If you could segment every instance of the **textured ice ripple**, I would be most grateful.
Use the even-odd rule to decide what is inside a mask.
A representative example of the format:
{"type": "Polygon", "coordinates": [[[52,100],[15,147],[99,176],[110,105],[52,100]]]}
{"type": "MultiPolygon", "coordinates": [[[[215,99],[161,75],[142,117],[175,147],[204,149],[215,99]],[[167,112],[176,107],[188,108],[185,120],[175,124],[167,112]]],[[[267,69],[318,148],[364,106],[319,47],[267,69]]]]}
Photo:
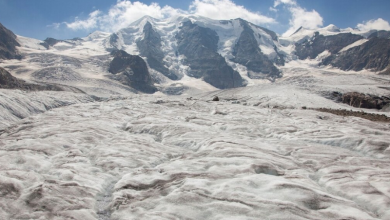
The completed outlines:
{"type": "Polygon", "coordinates": [[[222,219],[390,219],[390,162],[389,157],[390,129],[388,125],[352,118],[344,118],[314,111],[290,108],[282,109],[269,109],[265,107],[221,102],[194,101],[179,97],[156,101],[154,97],[140,96],[136,98],[97,103],[80,104],[56,109],[24,119],[22,123],[12,127],[0,135],[0,219],[222,219]],[[317,118],[318,114],[326,116],[326,120],[317,118]]]}

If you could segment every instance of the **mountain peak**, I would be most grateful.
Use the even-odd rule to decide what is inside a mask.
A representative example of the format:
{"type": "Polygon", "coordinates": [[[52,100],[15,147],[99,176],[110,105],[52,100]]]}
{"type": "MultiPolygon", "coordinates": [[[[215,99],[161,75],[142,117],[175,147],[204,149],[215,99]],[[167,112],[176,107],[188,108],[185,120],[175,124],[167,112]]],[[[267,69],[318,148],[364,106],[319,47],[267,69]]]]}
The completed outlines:
{"type": "Polygon", "coordinates": [[[340,29],[336,26],[332,24],[329,25],[323,28],[323,30],[326,30],[330,32],[340,32],[340,29]]]}
{"type": "Polygon", "coordinates": [[[100,31],[95,31],[91,33],[84,39],[89,40],[94,40],[100,38],[105,38],[109,36],[111,34],[106,32],[100,31]]]}
{"type": "Polygon", "coordinates": [[[302,30],[303,28],[301,25],[294,33],[290,35],[290,37],[296,34],[302,30]]]}

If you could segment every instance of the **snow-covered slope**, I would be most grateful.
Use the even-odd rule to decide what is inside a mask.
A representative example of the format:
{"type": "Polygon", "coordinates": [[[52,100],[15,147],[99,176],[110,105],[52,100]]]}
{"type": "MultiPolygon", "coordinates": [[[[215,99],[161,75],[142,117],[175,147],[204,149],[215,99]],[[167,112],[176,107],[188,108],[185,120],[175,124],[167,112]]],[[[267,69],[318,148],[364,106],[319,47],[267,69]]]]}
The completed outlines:
{"type": "MultiPolygon", "coordinates": [[[[234,48],[244,29],[244,25],[248,25],[252,31],[257,43],[255,46],[270,60],[277,59],[282,52],[277,49],[280,47],[276,34],[268,30],[249,23],[241,19],[237,19],[225,21],[214,20],[199,16],[179,16],[170,18],[163,20],[155,19],[149,16],[145,16],[128,27],[119,31],[111,36],[110,43],[106,46],[117,49],[122,49],[131,54],[142,55],[136,43],[145,38],[143,30],[146,24],[150,23],[152,27],[161,38],[161,50],[164,55],[163,64],[168,68],[171,73],[176,75],[180,78],[188,73],[189,67],[185,63],[185,56],[178,54],[177,41],[176,37],[182,26],[183,22],[190,21],[195,25],[215,31],[218,36],[217,52],[224,57],[227,63],[244,78],[251,82],[253,80],[248,78],[248,72],[246,67],[231,61],[234,57],[234,48]]],[[[160,75],[160,78],[163,78],[162,82],[171,82],[160,75]]]]}
{"type": "Polygon", "coordinates": [[[15,76],[23,79],[29,82],[38,81],[67,85],[76,87],[89,94],[94,95],[108,97],[112,95],[126,95],[133,94],[135,90],[109,78],[108,65],[112,58],[104,45],[110,34],[102,32],[95,32],[82,39],[67,40],[57,43],[47,49],[43,46],[44,42],[29,38],[18,36],[21,47],[18,48],[24,58],[20,60],[2,60],[0,65],[5,68],[15,76]]]}
{"type": "Polygon", "coordinates": [[[336,26],[337,25],[331,24],[327,26],[322,28],[314,29],[307,29],[303,27],[302,27],[297,30],[292,35],[284,37],[280,37],[280,41],[283,45],[287,45],[301,42],[310,38],[314,35],[315,32],[317,32],[321,35],[327,36],[340,34],[343,33],[350,33],[363,36],[363,37],[367,37],[373,32],[371,31],[362,31],[358,29],[350,28],[341,29],[336,26]]]}
{"type": "Polygon", "coordinates": [[[306,53],[299,54],[295,45],[306,41],[307,45],[314,41],[315,35],[328,37],[340,35],[350,33],[360,36],[366,37],[372,32],[364,32],[354,29],[340,29],[333,25],[315,30],[301,28],[289,37],[280,37],[271,31],[240,19],[221,21],[198,16],[175,16],[165,19],[157,19],[147,16],[142,18],[125,28],[115,33],[108,33],[97,31],[86,37],[67,40],[48,39],[44,41],[17,36],[17,40],[21,46],[17,48],[24,58],[20,60],[2,60],[0,66],[5,68],[15,76],[29,82],[38,81],[74,86],[89,94],[108,97],[112,95],[130,95],[137,91],[112,78],[112,73],[108,73],[108,67],[113,58],[109,53],[116,49],[124,50],[133,55],[139,55],[147,62],[149,72],[160,93],[171,94],[193,94],[206,88],[210,91],[219,88],[228,88],[240,86],[262,84],[283,76],[284,65],[289,62],[296,64],[304,62],[302,69],[306,65],[315,63],[319,65],[327,58],[338,53],[342,53],[365,44],[366,39],[351,40],[336,53],[324,47],[333,46],[325,44],[320,46],[320,51],[313,53],[317,57],[312,57],[308,60],[295,62],[299,59],[307,59],[306,53]],[[197,46],[199,56],[191,60],[178,47],[178,34],[183,27],[183,23],[189,21],[203,31],[207,30],[217,36],[217,42],[210,42],[206,33],[197,46]],[[220,85],[211,75],[193,74],[195,68],[201,73],[207,72],[214,73],[231,73],[216,77],[225,82],[220,85]],[[199,63],[194,63],[205,51],[199,50],[207,46],[212,52],[199,63]],[[212,68],[206,63],[207,59],[215,63],[224,62],[212,68]],[[213,60],[218,56],[222,56],[223,60],[213,60]],[[231,82],[230,78],[238,78],[231,82]]]}

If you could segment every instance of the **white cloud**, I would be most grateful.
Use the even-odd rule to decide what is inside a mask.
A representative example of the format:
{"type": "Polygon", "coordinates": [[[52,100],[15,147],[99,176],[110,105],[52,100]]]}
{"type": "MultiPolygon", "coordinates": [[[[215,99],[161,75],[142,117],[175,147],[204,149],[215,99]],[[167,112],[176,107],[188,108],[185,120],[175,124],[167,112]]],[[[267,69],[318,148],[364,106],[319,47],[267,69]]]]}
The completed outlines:
{"type": "Polygon", "coordinates": [[[290,28],[282,35],[284,36],[288,36],[294,33],[298,28],[303,27],[309,29],[315,29],[320,27],[323,26],[323,19],[320,14],[316,11],[315,10],[309,11],[304,8],[300,7],[295,0],[275,0],[274,3],[274,8],[280,6],[280,5],[284,5],[288,8],[287,9],[291,14],[291,18],[289,21],[290,28]]]}
{"type": "Polygon", "coordinates": [[[116,31],[129,25],[135,21],[146,15],[159,19],[168,18],[177,15],[199,15],[219,20],[227,19],[242,18],[256,24],[262,24],[277,23],[274,19],[260,14],[259,12],[253,12],[248,10],[244,7],[236,4],[230,0],[194,0],[187,11],[185,11],[167,6],[162,7],[156,3],[152,3],[148,5],[137,1],[133,2],[126,0],[119,0],[115,5],[111,7],[107,13],[102,13],[101,11],[97,10],[89,14],[88,18],[81,20],[76,17],[75,21],[70,23],[64,22],[67,27],[73,30],[79,30],[83,29],[87,30],[92,29],[99,29],[105,31],[116,31]]]}
{"type": "Polygon", "coordinates": [[[282,4],[289,5],[297,5],[296,1],[294,0],[275,0],[274,3],[274,8],[282,4]]]}
{"type": "Polygon", "coordinates": [[[390,25],[388,21],[381,19],[383,18],[379,18],[375,20],[370,20],[364,23],[359,23],[357,26],[357,28],[363,31],[376,30],[390,30],[390,25]]]}
{"type": "Polygon", "coordinates": [[[75,30],[84,29],[89,29],[96,28],[98,23],[99,17],[101,14],[102,13],[98,10],[97,10],[90,13],[88,19],[84,20],[80,20],[76,17],[74,22],[70,23],[68,23],[64,22],[68,28],[75,30]]]}
{"type": "Polygon", "coordinates": [[[149,5],[140,2],[122,1],[118,1],[117,4],[111,7],[107,14],[101,17],[101,29],[108,31],[116,31],[129,25],[133,22],[137,20],[146,15],[159,19],[167,18],[180,13],[180,10],[173,8],[169,6],[160,7],[157,3],[152,3],[149,5]]]}
{"type": "Polygon", "coordinates": [[[242,6],[236,4],[230,0],[194,0],[190,6],[190,13],[218,20],[241,18],[247,20],[256,24],[276,23],[276,21],[272,18],[264,16],[257,12],[252,12],[242,6]]]}
{"type": "Polygon", "coordinates": [[[179,13],[179,10],[173,8],[169,6],[161,7],[156,3],[153,3],[149,5],[140,2],[122,1],[118,1],[116,5],[112,6],[106,14],[102,13],[101,11],[97,10],[89,14],[89,16],[87,19],[81,20],[76,17],[74,22],[68,23],[64,22],[69,29],[76,30],[83,30],[98,29],[106,31],[114,31],[118,30],[127,26],[138,19],[146,15],[151,16],[155,18],[164,18],[179,13]]]}
{"type": "Polygon", "coordinates": [[[56,29],[60,29],[59,28],[61,25],[61,23],[54,23],[50,25],[47,25],[47,27],[56,29]]]}
{"type": "Polygon", "coordinates": [[[273,12],[278,12],[278,10],[277,9],[273,7],[269,7],[269,10],[273,12]]]}

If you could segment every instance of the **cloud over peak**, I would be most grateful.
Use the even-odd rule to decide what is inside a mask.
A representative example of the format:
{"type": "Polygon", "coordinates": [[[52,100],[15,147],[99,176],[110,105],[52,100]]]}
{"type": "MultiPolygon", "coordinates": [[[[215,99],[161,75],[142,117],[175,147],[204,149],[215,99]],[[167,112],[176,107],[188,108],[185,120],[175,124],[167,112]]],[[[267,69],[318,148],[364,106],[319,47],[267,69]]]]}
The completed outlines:
{"type": "Polygon", "coordinates": [[[260,24],[277,23],[273,18],[262,15],[258,12],[254,12],[250,11],[244,7],[239,5],[236,5],[233,1],[229,0],[196,0],[192,2],[189,8],[190,14],[200,15],[206,17],[218,20],[227,20],[231,19],[240,18],[247,20],[256,24],[260,24]]]}
{"type": "MultiPolygon", "coordinates": [[[[139,1],[123,0],[119,0],[106,11],[96,10],[92,11],[86,18],[75,17],[71,22],[54,23],[46,26],[57,30],[64,27],[74,31],[85,31],[100,30],[110,32],[114,32],[126,27],[135,21],[145,16],[149,16],[159,19],[164,19],[184,15],[198,15],[217,20],[226,20],[240,18],[244,19],[258,25],[267,26],[273,25],[281,31],[284,31],[283,36],[289,36],[301,27],[308,29],[316,29],[324,26],[324,19],[315,9],[307,9],[298,4],[299,0],[271,0],[270,3],[264,11],[268,11],[272,16],[265,15],[257,11],[250,10],[241,5],[236,4],[233,0],[192,0],[187,10],[178,9],[167,5],[162,7],[157,3],[146,4],[139,1]]],[[[367,31],[375,29],[378,30],[390,30],[390,23],[384,20],[378,17],[378,19],[366,21],[358,24],[357,26],[360,30],[367,31]]]]}
{"type": "Polygon", "coordinates": [[[274,3],[274,11],[278,7],[284,6],[291,13],[291,17],[289,21],[289,25],[290,25],[289,29],[282,35],[285,36],[289,36],[295,32],[298,28],[303,27],[309,29],[315,29],[323,26],[323,19],[321,15],[316,11],[315,10],[309,11],[306,9],[301,7],[296,1],[297,0],[275,0],[274,3]]]}
{"type": "Polygon", "coordinates": [[[383,18],[379,18],[375,20],[370,20],[363,23],[359,23],[357,26],[357,28],[363,31],[376,30],[390,30],[390,26],[389,22],[382,19],[383,18]]]}
{"type": "Polygon", "coordinates": [[[150,5],[137,1],[132,2],[128,0],[120,0],[105,13],[97,10],[89,14],[88,18],[82,20],[76,17],[73,22],[64,22],[67,28],[74,30],[83,30],[98,29],[106,31],[116,31],[129,25],[135,21],[146,15],[159,19],[167,18],[178,15],[198,15],[219,20],[226,20],[238,18],[242,18],[259,25],[264,24],[277,23],[273,18],[265,16],[258,12],[253,12],[240,5],[235,4],[232,0],[194,0],[186,11],[167,6],[162,7],[156,3],[151,3],[150,5]]]}
{"type": "Polygon", "coordinates": [[[81,20],[76,17],[75,21],[70,23],[65,22],[67,27],[73,30],[79,30],[83,29],[87,30],[94,29],[98,29],[106,31],[116,31],[129,25],[133,22],[142,17],[146,15],[156,18],[160,19],[168,17],[180,13],[180,10],[173,8],[169,6],[160,7],[157,3],[152,3],[148,5],[137,1],[133,2],[125,0],[126,1],[118,1],[116,5],[112,6],[107,13],[102,13],[101,11],[97,10],[89,14],[88,18],[81,20]]]}

